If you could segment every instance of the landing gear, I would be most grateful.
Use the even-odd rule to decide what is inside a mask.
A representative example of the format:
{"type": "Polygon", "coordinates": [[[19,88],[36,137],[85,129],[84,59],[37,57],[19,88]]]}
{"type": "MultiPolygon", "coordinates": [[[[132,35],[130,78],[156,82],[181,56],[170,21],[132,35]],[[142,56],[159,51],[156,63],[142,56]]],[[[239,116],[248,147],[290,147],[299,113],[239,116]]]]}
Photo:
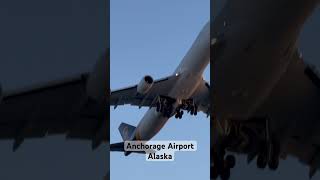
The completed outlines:
{"type": "Polygon", "coordinates": [[[165,118],[166,117],[169,118],[173,115],[175,115],[175,118],[180,119],[182,118],[184,112],[182,111],[185,110],[192,115],[197,115],[198,107],[195,103],[193,99],[182,100],[181,103],[180,102],[176,108],[175,107],[176,99],[170,98],[172,97],[163,96],[159,96],[156,101],[155,103],[156,109],[157,112],[161,112],[165,118]]]}
{"type": "Polygon", "coordinates": [[[217,153],[214,156],[214,165],[211,169],[211,178],[216,179],[220,176],[221,179],[223,180],[227,180],[230,178],[230,174],[231,168],[234,168],[235,166],[236,161],[234,156],[232,155],[227,155],[225,159],[224,158],[224,153],[223,151],[221,155],[220,153],[220,158],[217,153]]]}
{"type": "Polygon", "coordinates": [[[161,112],[162,113],[164,117],[170,118],[172,114],[173,110],[173,104],[176,100],[169,97],[164,97],[160,96],[159,98],[158,96],[158,99],[156,103],[156,110],[157,112],[161,112]]]}
{"type": "Polygon", "coordinates": [[[198,107],[194,101],[193,99],[186,99],[188,100],[183,100],[181,106],[182,109],[187,110],[187,112],[191,114],[192,115],[197,115],[198,107]]]}
{"type": "Polygon", "coordinates": [[[273,139],[271,145],[270,153],[270,157],[268,162],[268,166],[270,170],[275,170],[277,169],[279,165],[280,149],[280,145],[277,141],[273,139]]]}
{"type": "Polygon", "coordinates": [[[191,115],[195,115],[196,117],[198,109],[197,105],[193,104],[195,105],[191,108],[190,113],[191,115]]]}
{"type": "Polygon", "coordinates": [[[215,146],[215,147],[211,153],[212,155],[213,165],[211,168],[211,178],[216,179],[219,177],[223,180],[228,180],[230,177],[230,173],[231,169],[235,167],[236,163],[236,159],[234,155],[229,155],[231,154],[226,155],[226,150],[231,144],[229,143],[231,143],[230,139],[232,139],[234,134],[236,134],[235,130],[237,130],[234,128],[230,128],[230,133],[226,134],[216,135],[221,137],[217,138],[221,140],[216,141],[215,146]]]}
{"type": "Polygon", "coordinates": [[[265,138],[265,139],[260,147],[261,147],[257,158],[257,167],[263,169],[268,165],[269,169],[271,170],[275,170],[277,169],[279,165],[280,149],[280,144],[273,135],[271,135],[269,127],[269,119],[266,119],[265,138]]]}
{"type": "Polygon", "coordinates": [[[181,119],[183,115],[184,112],[178,109],[175,115],[176,120],[177,119],[181,119]]]}
{"type": "Polygon", "coordinates": [[[268,166],[270,170],[275,170],[278,168],[279,164],[279,158],[280,150],[279,145],[274,142],[273,142],[268,145],[264,145],[264,147],[259,153],[257,159],[257,167],[261,169],[264,169],[268,166]]]}
{"type": "Polygon", "coordinates": [[[265,169],[267,165],[268,161],[267,155],[265,154],[259,154],[257,158],[257,167],[260,169],[265,169]]]}
{"type": "Polygon", "coordinates": [[[279,158],[275,158],[277,159],[270,159],[268,163],[269,169],[274,171],[277,170],[277,169],[279,165],[279,158]]]}

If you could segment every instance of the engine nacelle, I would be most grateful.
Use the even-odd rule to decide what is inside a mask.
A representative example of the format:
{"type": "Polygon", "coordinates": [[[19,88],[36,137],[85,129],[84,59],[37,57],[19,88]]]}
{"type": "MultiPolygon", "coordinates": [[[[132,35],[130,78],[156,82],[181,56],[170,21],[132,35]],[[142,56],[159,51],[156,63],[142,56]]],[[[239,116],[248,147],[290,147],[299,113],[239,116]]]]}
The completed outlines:
{"type": "Polygon", "coordinates": [[[146,76],[144,76],[137,86],[137,92],[140,94],[145,94],[150,90],[153,85],[154,82],[152,77],[148,75],[146,76]]]}

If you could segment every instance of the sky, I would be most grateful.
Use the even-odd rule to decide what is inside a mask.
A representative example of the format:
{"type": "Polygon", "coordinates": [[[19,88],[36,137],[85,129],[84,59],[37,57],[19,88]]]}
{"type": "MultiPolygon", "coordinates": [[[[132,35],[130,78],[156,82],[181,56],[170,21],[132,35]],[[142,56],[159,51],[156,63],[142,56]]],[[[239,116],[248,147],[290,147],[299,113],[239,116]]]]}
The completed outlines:
{"type": "MultiPolygon", "coordinates": [[[[1,24],[0,33],[0,83],[6,92],[35,84],[63,78],[82,72],[90,71],[97,59],[104,51],[106,47],[106,6],[104,0],[93,1],[79,0],[30,0],[26,1],[22,0],[4,0],[0,2],[0,20],[1,24]]],[[[18,180],[22,179],[47,180],[69,180],[73,179],[82,180],[101,180],[107,171],[107,156],[106,145],[102,145],[98,150],[91,151],[91,141],[67,140],[62,136],[54,136],[46,138],[30,140],[26,140],[14,154],[12,151],[13,140],[0,141],[0,179],[5,179],[18,180]]]]}
{"type": "MultiPolygon", "coordinates": [[[[111,0],[111,39],[110,43],[111,47],[110,85],[112,90],[136,84],[140,81],[142,77],[148,74],[157,79],[171,75],[182,59],[202,28],[209,19],[210,9],[209,4],[209,0],[192,0],[188,1],[178,0],[174,1],[168,0],[161,1],[139,0],[134,1],[128,0],[111,0]]],[[[196,118],[186,114],[180,121],[174,118],[170,119],[164,127],[152,140],[196,140],[198,143],[198,151],[194,152],[181,152],[175,153],[175,162],[145,162],[145,155],[137,154],[132,154],[126,157],[121,153],[115,152],[111,152],[111,180],[134,179],[151,179],[155,180],[170,179],[209,179],[209,149],[210,145],[209,136],[209,118],[200,112],[196,118]]],[[[110,125],[111,143],[123,141],[118,131],[118,126],[123,122],[136,126],[148,109],[129,106],[122,106],[115,110],[111,109],[110,125]]],[[[209,69],[209,67],[204,75],[206,80],[210,81],[209,76],[209,69]]]]}

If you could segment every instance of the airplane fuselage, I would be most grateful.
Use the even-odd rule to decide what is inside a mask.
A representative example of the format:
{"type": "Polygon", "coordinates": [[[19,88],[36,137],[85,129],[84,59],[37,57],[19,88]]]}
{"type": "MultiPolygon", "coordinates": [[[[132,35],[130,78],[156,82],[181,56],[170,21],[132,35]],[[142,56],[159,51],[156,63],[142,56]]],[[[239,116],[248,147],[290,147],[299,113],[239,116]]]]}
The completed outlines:
{"type": "MultiPolygon", "coordinates": [[[[177,100],[175,104],[173,104],[173,108],[176,108],[180,100],[190,98],[194,93],[202,81],[202,76],[205,69],[209,63],[210,59],[209,55],[210,49],[209,39],[210,31],[210,25],[211,24],[207,23],[198,36],[190,49],[183,59],[181,63],[175,71],[173,75],[178,77],[176,82],[167,95],[168,96],[177,100]]],[[[151,107],[146,113],[142,119],[139,123],[131,139],[134,140],[142,140],[147,141],[149,140],[158,133],[168,120],[169,118],[164,116],[159,112],[157,112],[155,107],[151,107]]]]}

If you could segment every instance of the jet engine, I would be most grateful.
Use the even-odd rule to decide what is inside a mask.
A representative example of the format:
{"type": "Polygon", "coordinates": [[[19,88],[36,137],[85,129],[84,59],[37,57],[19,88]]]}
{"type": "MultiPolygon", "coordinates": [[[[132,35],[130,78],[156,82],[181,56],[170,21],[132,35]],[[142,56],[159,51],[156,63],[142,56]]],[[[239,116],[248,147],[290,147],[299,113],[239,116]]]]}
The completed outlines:
{"type": "Polygon", "coordinates": [[[150,90],[153,85],[154,82],[152,77],[148,75],[147,75],[145,76],[144,76],[137,86],[137,92],[140,94],[145,94],[150,90]]]}

